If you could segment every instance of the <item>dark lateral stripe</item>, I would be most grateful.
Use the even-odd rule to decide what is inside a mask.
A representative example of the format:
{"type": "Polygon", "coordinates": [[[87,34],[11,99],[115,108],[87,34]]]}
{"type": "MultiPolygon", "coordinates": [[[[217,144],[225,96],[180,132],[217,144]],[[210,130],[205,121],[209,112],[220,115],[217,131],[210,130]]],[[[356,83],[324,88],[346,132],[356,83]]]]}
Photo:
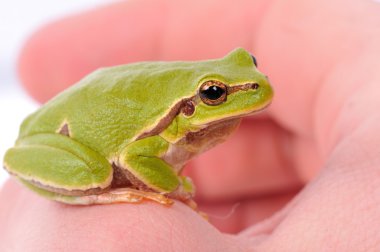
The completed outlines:
{"type": "Polygon", "coordinates": [[[135,139],[137,140],[142,139],[147,137],[157,135],[167,128],[173,120],[180,112],[183,107],[186,106],[186,103],[194,99],[194,97],[189,97],[191,98],[186,98],[181,100],[176,103],[173,107],[159,122],[153,129],[148,132],[145,132],[140,135],[135,139]]]}
{"type": "Polygon", "coordinates": [[[244,84],[235,86],[229,86],[227,92],[228,95],[239,91],[246,91],[250,89],[256,89],[260,86],[256,83],[248,83],[244,84]]]}

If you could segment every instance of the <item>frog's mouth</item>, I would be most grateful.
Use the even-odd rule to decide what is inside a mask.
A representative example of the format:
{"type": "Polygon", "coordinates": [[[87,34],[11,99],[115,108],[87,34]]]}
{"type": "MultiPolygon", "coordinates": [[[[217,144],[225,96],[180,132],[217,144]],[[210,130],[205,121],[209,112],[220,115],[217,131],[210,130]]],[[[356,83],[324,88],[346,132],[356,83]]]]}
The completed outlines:
{"type": "Polygon", "coordinates": [[[241,117],[253,115],[261,112],[271,105],[272,101],[273,100],[269,100],[268,102],[263,104],[263,106],[261,106],[257,109],[252,111],[245,114],[242,114],[241,117]]]}
{"type": "Polygon", "coordinates": [[[209,122],[203,123],[200,125],[197,126],[207,127],[215,124],[219,124],[230,120],[240,119],[244,117],[249,116],[255,115],[262,112],[263,111],[270,105],[272,101],[270,100],[265,103],[262,104],[255,109],[247,112],[245,113],[241,113],[234,115],[228,115],[225,117],[217,120],[213,120],[209,122]]]}

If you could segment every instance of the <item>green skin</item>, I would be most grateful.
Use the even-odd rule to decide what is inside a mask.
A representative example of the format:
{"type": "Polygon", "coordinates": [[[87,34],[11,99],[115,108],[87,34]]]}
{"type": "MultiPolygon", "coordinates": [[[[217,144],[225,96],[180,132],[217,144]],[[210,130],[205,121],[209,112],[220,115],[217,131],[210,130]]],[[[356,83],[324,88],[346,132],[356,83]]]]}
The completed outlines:
{"type": "Polygon", "coordinates": [[[273,92],[266,77],[257,70],[251,55],[240,47],[221,59],[193,62],[145,62],[100,69],[89,75],[77,84],[58,95],[22,122],[19,137],[15,146],[7,151],[4,160],[4,168],[11,174],[18,177],[27,186],[45,197],[70,204],[96,204],[120,202],[137,202],[144,198],[152,199],[164,204],[170,204],[168,197],[185,201],[193,198],[194,188],[189,179],[180,175],[183,165],[192,157],[223,141],[237,126],[241,117],[264,109],[271,101],[273,92]],[[215,105],[206,104],[200,95],[200,86],[207,81],[218,81],[229,87],[236,87],[251,83],[259,84],[258,88],[243,89],[228,93],[225,101],[215,105]]]}

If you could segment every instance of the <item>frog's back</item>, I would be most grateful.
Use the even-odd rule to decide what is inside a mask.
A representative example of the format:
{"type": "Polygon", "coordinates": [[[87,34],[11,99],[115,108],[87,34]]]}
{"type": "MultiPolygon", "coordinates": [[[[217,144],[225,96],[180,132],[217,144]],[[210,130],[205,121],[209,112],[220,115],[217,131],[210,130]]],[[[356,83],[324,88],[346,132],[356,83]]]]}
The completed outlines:
{"type": "Polygon", "coordinates": [[[179,98],[193,96],[193,85],[197,83],[196,79],[203,74],[195,70],[193,64],[182,62],[161,63],[157,62],[145,62],[140,63],[101,69],[91,74],[72,87],[58,95],[25,120],[21,126],[20,138],[37,133],[58,133],[65,127],[70,137],[101,153],[107,157],[117,153],[121,148],[142,132],[147,131],[161,118],[166,114],[179,98]]]}

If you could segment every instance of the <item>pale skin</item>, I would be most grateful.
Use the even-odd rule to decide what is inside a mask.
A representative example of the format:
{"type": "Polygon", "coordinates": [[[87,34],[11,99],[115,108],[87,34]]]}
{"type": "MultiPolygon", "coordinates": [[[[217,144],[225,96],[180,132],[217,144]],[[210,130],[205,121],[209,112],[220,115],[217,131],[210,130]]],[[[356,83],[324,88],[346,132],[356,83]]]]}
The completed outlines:
{"type": "Polygon", "coordinates": [[[380,106],[380,66],[379,55],[380,33],[378,28],[380,4],[368,1],[237,1],[193,1],[190,6],[179,1],[141,1],[119,3],[54,23],[35,34],[23,50],[19,62],[21,79],[30,93],[40,101],[44,101],[63,88],[99,66],[155,59],[199,59],[219,57],[238,45],[243,46],[255,54],[260,69],[268,75],[276,93],[275,99],[269,111],[260,117],[245,120],[239,130],[227,143],[212,150],[191,163],[188,172],[197,186],[200,205],[206,211],[215,213],[210,224],[188,207],[179,202],[168,208],[153,203],[112,205],[87,207],[72,207],[47,200],[35,195],[12,181],[7,182],[0,193],[0,250],[65,250],[76,249],[121,251],[125,250],[186,251],[240,251],[254,250],[263,251],[339,251],[375,251],[380,249],[379,171],[380,163],[380,118],[377,111],[380,106]],[[252,226],[261,217],[269,216],[288,200],[290,204],[265,221],[252,226]],[[240,203],[231,217],[225,217],[236,202],[240,203]],[[222,230],[238,233],[227,235],[214,228],[211,223],[222,230]],[[94,39],[100,36],[111,38],[105,41],[94,39]],[[56,87],[50,84],[56,79],[61,80],[56,87]],[[302,185],[307,186],[295,196],[302,185]],[[98,20],[103,17],[104,23],[98,20]]]}

